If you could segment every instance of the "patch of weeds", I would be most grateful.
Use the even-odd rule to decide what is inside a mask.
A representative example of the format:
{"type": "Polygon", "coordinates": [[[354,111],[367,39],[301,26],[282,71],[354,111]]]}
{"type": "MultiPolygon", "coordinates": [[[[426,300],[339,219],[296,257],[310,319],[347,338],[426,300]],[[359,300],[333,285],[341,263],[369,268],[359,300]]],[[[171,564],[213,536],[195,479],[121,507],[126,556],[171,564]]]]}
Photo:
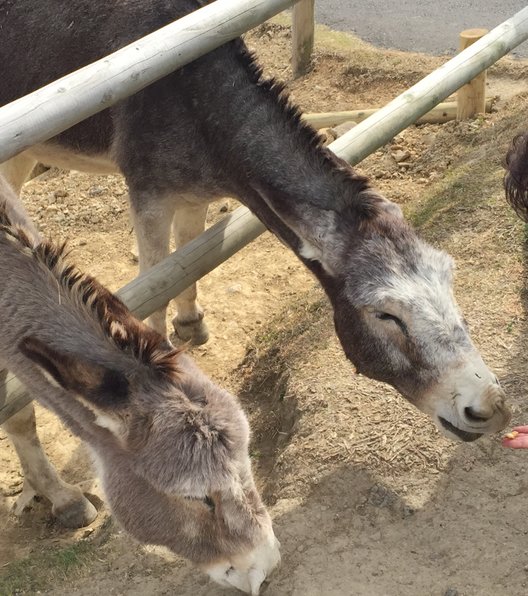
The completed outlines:
{"type": "MultiPolygon", "coordinates": [[[[316,52],[321,51],[325,53],[332,51],[338,55],[344,57],[347,61],[365,65],[378,63],[383,60],[392,62],[395,68],[408,66],[409,59],[402,57],[402,52],[382,50],[363,40],[358,36],[350,32],[336,31],[324,25],[316,24],[315,30],[316,52]]],[[[273,17],[266,23],[277,25],[289,32],[292,24],[291,13],[285,11],[273,17]]],[[[416,55],[422,62],[434,64],[439,66],[444,60],[434,57],[416,55]]],[[[434,70],[434,66],[428,68],[428,72],[434,70]]]]}
{"type": "Polygon", "coordinates": [[[528,224],[524,224],[523,229],[524,244],[528,244],[528,224]]]}
{"type": "Polygon", "coordinates": [[[448,235],[457,230],[468,225],[468,220],[473,228],[478,224],[479,218],[474,217],[475,212],[482,208],[486,208],[493,204],[496,195],[500,190],[500,177],[497,173],[497,164],[487,161],[466,160],[466,162],[445,172],[442,179],[432,186],[426,193],[424,198],[419,205],[413,206],[406,210],[406,215],[414,226],[418,228],[435,228],[435,235],[442,236],[448,235]]]}
{"type": "Polygon", "coordinates": [[[426,194],[423,201],[418,206],[410,206],[406,214],[414,226],[419,228],[434,220],[441,214],[451,207],[458,204],[458,195],[463,187],[462,182],[458,179],[465,173],[461,168],[457,168],[450,171],[445,172],[441,180],[434,184],[426,194]]]}
{"type": "Polygon", "coordinates": [[[25,594],[34,594],[39,591],[48,590],[61,583],[83,575],[92,562],[96,559],[101,547],[110,537],[112,524],[108,519],[97,532],[97,536],[88,540],[82,540],[63,548],[48,549],[11,563],[4,567],[0,576],[0,596],[17,596],[25,594]]]}
{"type": "Polygon", "coordinates": [[[321,298],[308,304],[300,301],[296,304],[290,305],[287,311],[283,312],[277,319],[270,322],[265,330],[258,334],[255,341],[257,347],[261,349],[280,348],[288,345],[293,339],[302,335],[310,329],[319,320],[324,316],[328,308],[328,302],[326,298],[321,298]]]}
{"type": "Polygon", "coordinates": [[[87,542],[80,542],[66,548],[49,552],[44,552],[9,564],[0,579],[0,595],[9,596],[34,593],[39,590],[44,590],[59,581],[63,581],[80,568],[86,566],[94,556],[94,544],[87,542]]]}
{"type": "Polygon", "coordinates": [[[467,228],[483,230],[489,228],[491,219],[495,227],[502,218],[509,218],[507,223],[510,228],[513,220],[507,213],[502,182],[504,172],[502,164],[506,151],[522,120],[526,107],[524,103],[510,105],[501,119],[490,122],[488,116],[469,121],[448,123],[438,132],[433,144],[416,162],[416,173],[433,169],[442,177],[424,191],[419,204],[411,205],[406,209],[406,214],[416,227],[426,227],[432,230],[436,238],[442,238],[467,228]],[[490,217],[492,210],[495,216],[490,217]]]}

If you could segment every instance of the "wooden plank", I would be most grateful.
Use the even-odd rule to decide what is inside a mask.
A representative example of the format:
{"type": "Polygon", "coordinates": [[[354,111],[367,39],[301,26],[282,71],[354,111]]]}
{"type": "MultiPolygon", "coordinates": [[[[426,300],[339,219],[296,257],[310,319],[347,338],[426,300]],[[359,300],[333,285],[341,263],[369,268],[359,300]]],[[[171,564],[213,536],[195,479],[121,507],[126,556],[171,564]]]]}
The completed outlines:
{"type": "Polygon", "coordinates": [[[211,271],[265,231],[265,226],[245,207],[241,207],[161,262],[139,276],[118,291],[117,295],[123,300],[135,315],[142,319],[147,317],[206,274],[211,271]]]}
{"type": "Polygon", "coordinates": [[[0,425],[2,423],[25,406],[33,400],[22,384],[10,373],[4,370],[0,370],[0,425]]]}
{"type": "MultiPolygon", "coordinates": [[[[376,113],[381,108],[322,113],[307,113],[302,116],[310,125],[317,129],[336,126],[345,122],[353,121],[357,123],[361,122],[376,113]]],[[[418,119],[414,124],[437,123],[443,123],[455,119],[457,115],[457,102],[445,102],[439,104],[423,116],[418,119]]],[[[485,111],[490,113],[493,103],[493,98],[488,98],[485,102],[485,111]]]]}
{"type": "Polygon", "coordinates": [[[293,6],[292,21],[292,68],[294,79],[307,73],[310,67],[314,44],[315,16],[315,0],[300,0],[293,6]]]}

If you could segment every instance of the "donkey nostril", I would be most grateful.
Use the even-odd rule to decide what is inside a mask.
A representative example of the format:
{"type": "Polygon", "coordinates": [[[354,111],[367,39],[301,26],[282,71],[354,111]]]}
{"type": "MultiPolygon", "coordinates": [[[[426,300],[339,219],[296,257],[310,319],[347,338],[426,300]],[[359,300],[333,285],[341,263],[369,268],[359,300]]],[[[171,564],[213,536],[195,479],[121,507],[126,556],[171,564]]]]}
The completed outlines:
{"type": "Polygon", "coordinates": [[[480,422],[488,420],[490,416],[489,416],[482,412],[479,412],[475,410],[471,407],[467,407],[464,409],[464,413],[467,418],[468,419],[475,422],[480,422]]]}

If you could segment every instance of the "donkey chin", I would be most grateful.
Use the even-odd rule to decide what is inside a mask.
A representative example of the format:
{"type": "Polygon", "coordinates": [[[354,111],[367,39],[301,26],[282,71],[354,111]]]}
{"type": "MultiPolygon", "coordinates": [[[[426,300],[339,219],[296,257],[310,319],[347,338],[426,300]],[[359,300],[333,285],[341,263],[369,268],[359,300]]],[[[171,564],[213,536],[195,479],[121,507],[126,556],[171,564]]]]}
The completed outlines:
{"type": "Polygon", "coordinates": [[[478,353],[472,353],[464,362],[444,376],[441,381],[432,386],[419,407],[431,416],[443,434],[449,438],[468,442],[476,440],[485,434],[491,434],[502,430],[510,423],[511,413],[505,402],[505,395],[497,378],[486,366],[478,353]]]}

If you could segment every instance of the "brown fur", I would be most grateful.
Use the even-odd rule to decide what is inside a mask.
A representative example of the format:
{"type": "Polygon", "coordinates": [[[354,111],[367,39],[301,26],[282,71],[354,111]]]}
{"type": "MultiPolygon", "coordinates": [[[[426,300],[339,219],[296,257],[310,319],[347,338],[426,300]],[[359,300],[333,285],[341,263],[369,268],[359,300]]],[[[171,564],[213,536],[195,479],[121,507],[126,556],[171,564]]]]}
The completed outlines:
{"type": "MultiPolygon", "coordinates": [[[[15,158],[18,164],[2,164],[11,173],[10,180],[19,190],[33,159],[67,168],[122,173],[126,178],[137,239],[140,270],[144,271],[167,256],[172,223],[177,247],[184,245],[202,231],[208,202],[226,196],[238,198],[299,256],[321,283],[333,306],[336,332],[347,356],[361,373],[394,386],[407,399],[429,414],[447,435],[469,440],[504,427],[510,419],[501,387],[474,347],[452,293],[451,259],[424,243],[404,220],[399,208],[375,192],[363,177],[320,145],[316,132],[301,122],[299,110],[290,104],[280,84],[266,80],[240,38],[223,45],[115,105],[15,158]]],[[[3,68],[0,103],[5,103],[101,57],[199,7],[197,0],[19,0],[0,7],[4,35],[0,47],[3,68]]],[[[183,339],[203,343],[208,336],[194,286],[177,297],[176,333],[183,339]]],[[[205,442],[224,435],[204,431],[211,423],[190,417],[189,428],[205,442]]],[[[129,375],[130,362],[100,346],[120,374],[129,375]]],[[[162,334],[166,333],[165,308],[150,317],[150,324],[162,334]]],[[[206,408],[199,391],[193,398],[201,416],[206,408]]],[[[134,360],[142,374],[146,363],[134,360]]],[[[148,419],[155,430],[156,416],[148,419]]]]}

